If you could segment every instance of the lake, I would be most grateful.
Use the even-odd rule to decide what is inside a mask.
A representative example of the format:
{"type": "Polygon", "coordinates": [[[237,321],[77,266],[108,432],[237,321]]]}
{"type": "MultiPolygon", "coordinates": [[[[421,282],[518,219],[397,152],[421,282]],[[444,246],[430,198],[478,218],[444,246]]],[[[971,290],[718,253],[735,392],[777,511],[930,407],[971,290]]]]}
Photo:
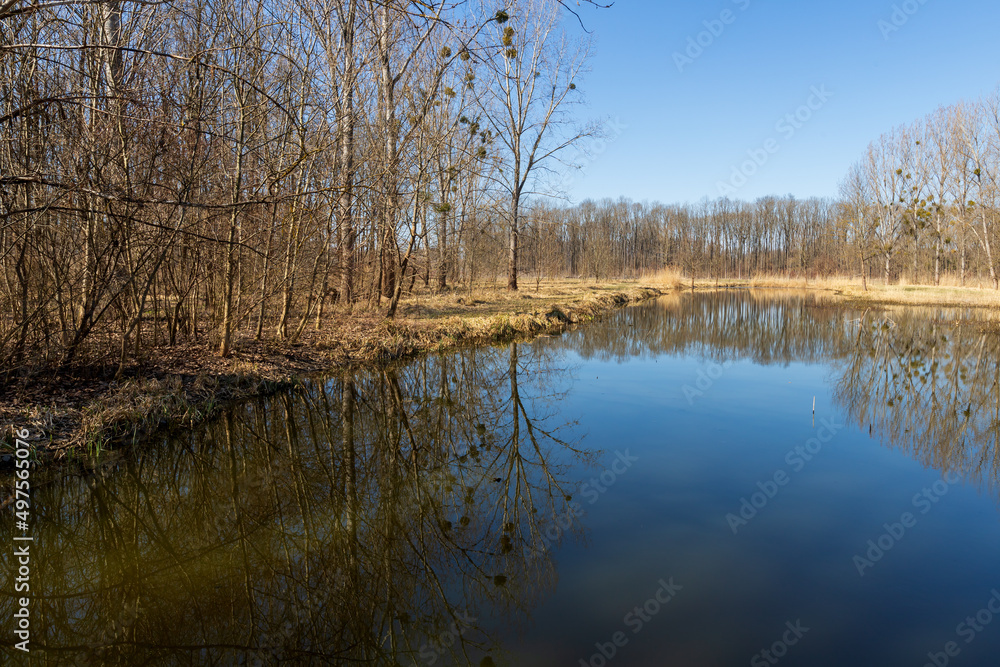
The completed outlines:
{"type": "MultiPolygon", "coordinates": [[[[534,342],[455,351],[344,377],[310,381],[294,391],[240,405],[209,425],[139,447],[85,475],[69,475],[34,491],[31,658],[35,664],[114,665],[164,664],[633,665],[719,666],[738,665],[996,665],[1000,654],[1000,344],[974,311],[936,308],[864,308],[805,293],[733,291],[670,295],[534,342]]],[[[13,582],[5,577],[0,601],[6,662],[29,664],[22,653],[10,648],[13,582]]],[[[9,545],[15,519],[6,511],[0,523],[9,545]]],[[[14,571],[8,548],[4,572],[14,571]]]]}

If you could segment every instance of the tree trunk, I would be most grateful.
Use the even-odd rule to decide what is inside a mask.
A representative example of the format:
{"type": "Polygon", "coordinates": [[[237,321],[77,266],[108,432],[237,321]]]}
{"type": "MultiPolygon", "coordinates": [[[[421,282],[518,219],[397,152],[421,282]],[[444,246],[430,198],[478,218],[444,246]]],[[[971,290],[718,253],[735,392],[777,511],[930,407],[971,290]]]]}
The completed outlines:
{"type": "Polygon", "coordinates": [[[515,192],[512,199],[511,221],[509,233],[508,262],[508,280],[507,289],[511,291],[518,291],[518,263],[519,241],[519,193],[515,192]]]}
{"type": "Polygon", "coordinates": [[[447,288],[448,264],[447,246],[448,240],[448,229],[447,231],[448,217],[447,204],[442,203],[442,209],[439,215],[438,246],[438,289],[442,291],[447,288]]]}
{"type": "Polygon", "coordinates": [[[383,129],[385,133],[384,142],[385,158],[383,183],[381,225],[380,280],[381,290],[380,295],[391,299],[394,295],[396,284],[399,278],[396,274],[398,249],[396,245],[395,232],[397,197],[398,145],[398,131],[396,119],[395,94],[396,81],[392,74],[390,37],[389,32],[391,24],[389,15],[391,3],[387,3],[382,9],[381,30],[379,37],[379,55],[381,62],[381,96],[383,129]]]}
{"type": "Polygon", "coordinates": [[[867,292],[868,290],[865,262],[863,249],[859,249],[859,260],[863,287],[863,291],[867,292]]]}
{"type": "Polygon", "coordinates": [[[236,268],[235,243],[239,218],[239,210],[237,205],[241,198],[244,152],[246,136],[246,106],[245,101],[241,99],[240,103],[239,133],[235,148],[236,152],[236,162],[231,201],[232,205],[229,220],[229,229],[227,234],[223,308],[219,353],[220,357],[228,357],[231,353],[231,344],[233,328],[233,296],[236,268]]]}
{"type": "Polygon", "coordinates": [[[989,269],[991,279],[994,285],[994,289],[1000,289],[1000,281],[999,283],[993,260],[991,245],[989,239],[989,231],[987,225],[985,208],[981,216],[983,235],[983,244],[989,269]]]}
{"type": "Polygon", "coordinates": [[[354,142],[355,119],[354,114],[355,62],[354,46],[356,13],[356,0],[351,0],[343,30],[345,67],[344,79],[341,85],[340,115],[338,119],[339,159],[341,173],[340,184],[340,191],[337,198],[337,231],[340,267],[340,299],[350,308],[354,301],[354,268],[355,234],[353,218],[354,142]]]}

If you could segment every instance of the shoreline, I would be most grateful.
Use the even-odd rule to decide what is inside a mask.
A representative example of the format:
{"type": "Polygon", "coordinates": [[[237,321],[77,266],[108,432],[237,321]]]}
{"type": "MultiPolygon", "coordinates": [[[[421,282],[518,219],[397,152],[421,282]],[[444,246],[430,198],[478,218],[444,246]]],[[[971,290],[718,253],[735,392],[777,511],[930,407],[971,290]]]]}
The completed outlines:
{"type": "Polygon", "coordinates": [[[671,290],[635,284],[582,285],[542,296],[527,289],[510,296],[501,292],[487,295],[457,291],[408,304],[395,320],[387,320],[377,312],[363,311],[339,319],[335,329],[305,332],[297,341],[240,340],[230,358],[219,358],[207,341],[157,349],[142,363],[129,368],[123,381],[107,380],[111,369],[96,365],[60,374],[40,374],[6,390],[0,408],[5,429],[0,450],[0,472],[13,468],[14,430],[29,429],[32,458],[41,468],[63,463],[83,463],[101,453],[133,446],[149,438],[202,424],[239,402],[268,396],[292,388],[308,377],[330,376],[364,367],[375,367],[450,349],[531,339],[544,334],[556,334],[616,309],[665,295],[671,290]]]}
{"type": "Polygon", "coordinates": [[[989,287],[980,287],[944,285],[940,286],[899,284],[885,285],[881,282],[870,282],[866,291],[859,280],[831,278],[806,279],[766,276],[748,279],[709,279],[695,280],[696,289],[708,290],[726,288],[736,288],[768,290],[773,289],[802,290],[813,292],[828,292],[841,299],[872,305],[893,306],[922,306],[952,308],[974,308],[995,309],[1000,313],[1000,292],[989,287]]]}
{"type": "MultiPolygon", "coordinates": [[[[546,286],[544,294],[529,288],[513,294],[500,290],[485,292],[452,291],[443,295],[433,295],[407,303],[396,320],[387,320],[377,311],[361,310],[339,320],[336,328],[305,332],[297,341],[241,339],[230,358],[219,358],[208,342],[159,348],[151,358],[130,368],[123,382],[108,381],[108,366],[90,366],[70,373],[42,375],[24,380],[17,389],[7,388],[0,404],[0,415],[6,427],[0,450],[0,472],[13,466],[14,429],[29,429],[34,460],[43,466],[63,462],[83,462],[100,453],[134,445],[146,439],[178,429],[195,427],[243,400],[269,396],[295,386],[308,377],[325,376],[407,360],[420,355],[464,347],[528,340],[544,334],[556,334],[619,308],[667,295],[692,291],[692,283],[669,280],[655,287],[645,282],[592,284],[558,281],[546,286]]],[[[914,306],[974,308],[1000,313],[1000,292],[975,288],[869,285],[868,292],[848,281],[771,278],[756,279],[694,280],[694,291],[723,289],[788,290],[824,293],[839,301],[874,306],[914,306]]]]}

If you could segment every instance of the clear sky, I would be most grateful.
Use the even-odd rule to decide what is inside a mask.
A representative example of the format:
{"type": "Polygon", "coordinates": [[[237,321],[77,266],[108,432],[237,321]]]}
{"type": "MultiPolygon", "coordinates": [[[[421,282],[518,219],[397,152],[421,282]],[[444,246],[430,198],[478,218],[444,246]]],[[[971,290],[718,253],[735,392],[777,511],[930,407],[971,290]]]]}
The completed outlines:
{"type": "Polygon", "coordinates": [[[993,0],[844,0],[833,2],[789,0],[617,0],[611,9],[582,8],[581,15],[597,40],[590,71],[581,85],[588,101],[582,115],[619,122],[626,127],[610,124],[608,146],[593,145],[585,169],[574,176],[568,190],[573,201],[606,197],[681,203],[720,196],[719,182],[740,186],[726,193],[735,198],[750,199],[765,195],[835,196],[839,182],[870,141],[897,125],[911,122],[939,107],[992,92],[1000,81],[1000,4],[993,0]],[[745,185],[732,172],[750,158],[753,150],[762,166],[748,165],[745,185]],[[806,122],[778,122],[797,111],[806,122]],[[701,33],[702,51],[687,48],[701,33]],[[675,53],[693,57],[678,64],[675,53]],[[811,97],[813,88],[830,93],[811,97]],[[810,101],[815,109],[799,110],[810,101]]]}

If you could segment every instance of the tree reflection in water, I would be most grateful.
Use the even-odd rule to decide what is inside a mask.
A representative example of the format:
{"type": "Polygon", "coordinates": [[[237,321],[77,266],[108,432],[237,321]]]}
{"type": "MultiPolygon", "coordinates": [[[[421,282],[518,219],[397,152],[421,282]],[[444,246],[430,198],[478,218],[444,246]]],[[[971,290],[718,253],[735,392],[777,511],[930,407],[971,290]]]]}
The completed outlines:
{"type": "Polygon", "coordinates": [[[867,313],[856,321],[854,339],[840,363],[836,397],[852,420],[878,437],[887,446],[901,448],[928,467],[957,474],[995,494],[1000,466],[1000,339],[995,333],[987,333],[980,322],[968,313],[922,309],[893,309],[877,314],[867,313]]]}
{"type": "MultiPolygon", "coordinates": [[[[36,543],[45,553],[34,560],[32,657],[39,662],[65,664],[241,664],[374,662],[380,664],[479,663],[500,658],[488,625],[471,620],[496,615],[521,617],[553,589],[556,574],[546,551],[537,547],[553,524],[568,514],[573,490],[566,471],[594,458],[574,444],[573,424],[560,422],[556,406],[568,377],[545,351],[514,345],[425,358],[409,366],[307,385],[297,392],[242,406],[203,431],[123,460],[116,469],[64,481],[36,493],[36,543]]],[[[13,583],[5,583],[0,611],[6,619],[13,614],[13,583]]],[[[6,658],[23,657],[5,647],[6,658]]]]}
{"type": "Polygon", "coordinates": [[[631,357],[691,354],[722,361],[747,360],[762,364],[786,364],[794,361],[823,362],[844,353],[848,344],[847,309],[802,292],[730,290],[721,292],[676,294],[613,313],[600,323],[577,329],[558,339],[545,339],[549,346],[572,349],[584,357],[624,361],[631,357]]]}
{"type": "Polygon", "coordinates": [[[865,311],[828,297],[800,292],[733,290],[724,292],[675,295],[616,313],[602,323],[577,330],[560,339],[546,340],[547,347],[573,349],[586,358],[616,359],[685,354],[700,355],[718,362],[748,360],[759,364],[832,363],[835,369],[832,379],[834,398],[852,421],[889,447],[901,448],[924,465],[944,473],[953,472],[1000,496],[1000,337],[984,329],[981,311],[940,308],[891,308],[865,311]]]}

